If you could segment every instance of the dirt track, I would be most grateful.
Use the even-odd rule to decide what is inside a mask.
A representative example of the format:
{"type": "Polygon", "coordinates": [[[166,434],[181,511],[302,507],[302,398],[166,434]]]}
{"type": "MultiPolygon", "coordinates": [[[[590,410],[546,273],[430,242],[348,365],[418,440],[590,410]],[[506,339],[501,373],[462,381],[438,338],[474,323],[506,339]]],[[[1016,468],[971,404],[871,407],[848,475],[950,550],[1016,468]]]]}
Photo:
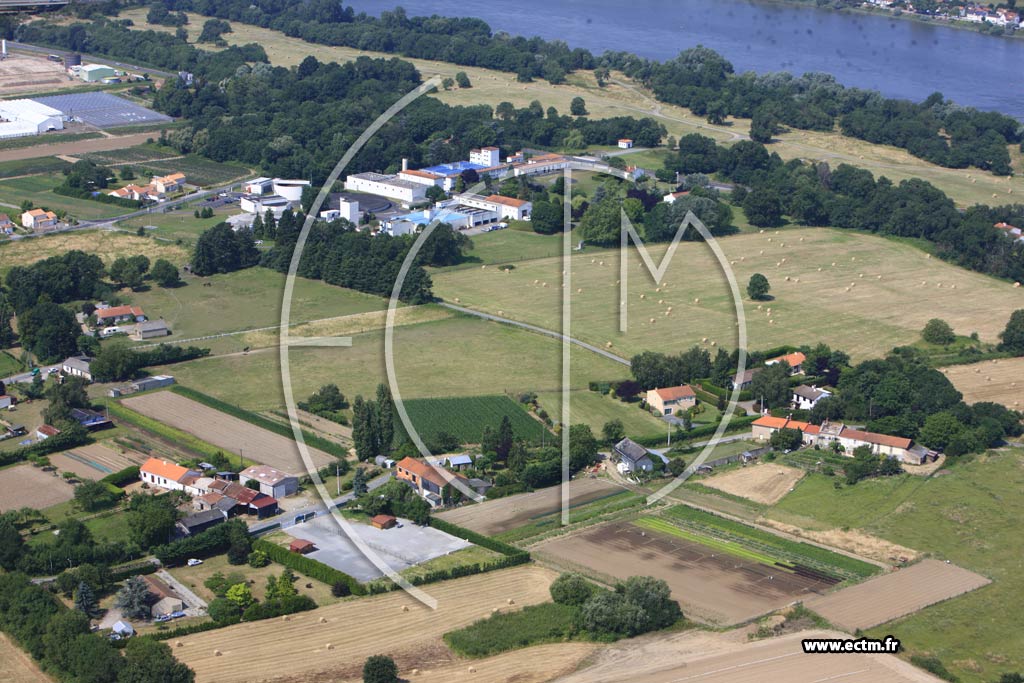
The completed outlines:
{"type": "Polygon", "coordinates": [[[59,477],[28,464],[24,464],[0,470],[0,490],[4,491],[0,499],[0,513],[25,507],[43,509],[70,500],[74,494],[74,487],[59,477]]]}
{"type": "Polygon", "coordinates": [[[760,503],[771,505],[782,499],[805,474],[805,470],[772,463],[761,463],[751,466],[747,466],[702,480],[701,484],[760,503]]]}
{"type": "MultiPolygon", "coordinates": [[[[194,435],[233,454],[241,453],[245,458],[295,474],[303,474],[306,470],[294,441],[169,391],[162,391],[129,398],[122,401],[126,406],[147,416],[194,435]]],[[[318,449],[310,448],[310,454],[317,468],[335,462],[336,458],[318,449]]]]}
{"type": "Polygon", "coordinates": [[[352,600],[279,619],[242,624],[167,642],[176,656],[195,670],[197,683],[251,683],[258,680],[293,681],[333,681],[357,678],[367,657],[384,651],[395,658],[405,679],[413,668],[425,670],[451,666],[454,658],[440,638],[445,631],[460,628],[490,614],[493,609],[512,609],[549,600],[548,587],[556,574],[535,566],[524,566],[426,586],[425,590],[438,600],[438,610],[428,609],[403,592],[352,600]],[[507,600],[513,599],[516,606],[510,607],[507,600]]]}
{"type": "MultiPolygon", "coordinates": [[[[438,517],[486,535],[493,535],[522,526],[539,517],[556,513],[561,510],[561,486],[554,486],[525,494],[520,494],[440,513],[438,517]]],[[[578,479],[570,482],[570,505],[574,507],[623,491],[622,487],[603,479],[578,479]]]]}
{"type": "Polygon", "coordinates": [[[575,535],[559,537],[536,546],[536,556],[567,568],[588,569],[603,575],[623,579],[639,573],[666,580],[687,616],[720,624],[733,624],[768,612],[827,589],[826,583],[714,551],[700,544],[642,529],[626,521],[598,526],[575,535]]]}
{"type": "Polygon", "coordinates": [[[85,153],[123,149],[145,143],[147,139],[158,137],[156,132],[149,132],[89,139],[60,143],[42,144],[19,148],[4,150],[0,150],[0,162],[54,156],[77,156],[85,153]]]}
{"type": "Polygon", "coordinates": [[[927,606],[979,588],[990,583],[989,579],[963,568],[932,559],[928,559],[902,570],[881,576],[827,595],[809,599],[805,603],[808,608],[822,615],[832,623],[850,631],[869,628],[917,611],[927,606]]]}
{"type": "Polygon", "coordinates": [[[848,637],[843,634],[824,631],[809,631],[751,643],[741,641],[742,632],[711,634],[698,632],[664,635],[625,641],[598,654],[592,665],[555,680],[559,683],[681,683],[689,681],[704,683],[757,683],[783,681],[787,683],[815,683],[838,680],[848,683],[936,683],[938,679],[891,655],[848,654],[828,655],[803,653],[800,640],[811,637],[848,637]]]}

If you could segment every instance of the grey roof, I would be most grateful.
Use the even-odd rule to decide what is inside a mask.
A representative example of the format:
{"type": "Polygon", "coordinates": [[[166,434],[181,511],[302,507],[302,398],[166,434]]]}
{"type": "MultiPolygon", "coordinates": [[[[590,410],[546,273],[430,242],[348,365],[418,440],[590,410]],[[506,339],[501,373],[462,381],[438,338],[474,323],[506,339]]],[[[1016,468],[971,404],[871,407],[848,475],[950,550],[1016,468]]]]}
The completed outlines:
{"type": "Polygon", "coordinates": [[[815,401],[824,396],[831,395],[830,392],[805,385],[800,385],[793,389],[793,393],[810,401],[815,401]]]}
{"type": "Polygon", "coordinates": [[[628,438],[625,438],[617,443],[614,448],[616,452],[620,455],[622,459],[633,462],[637,462],[645,458],[650,459],[648,452],[645,448],[628,438]]]}
{"type": "Polygon", "coordinates": [[[218,509],[212,509],[196,513],[179,520],[179,524],[187,528],[203,525],[215,520],[222,521],[226,518],[224,512],[218,509]]]}
{"type": "Polygon", "coordinates": [[[168,328],[166,323],[162,318],[157,320],[149,320],[137,323],[136,326],[138,332],[158,330],[167,330],[168,328]]]}
{"type": "Polygon", "coordinates": [[[447,456],[445,459],[449,466],[471,465],[473,461],[471,456],[467,454],[461,454],[457,455],[447,456]]]}
{"type": "Polygon", "coordinates": [[[77,370],[88,373],[90,372],[90,364],[93,359],[85,356],[73,356],[75,357],[70,357],[65,360],[62,365],[77,370]]]}
{"type": "Polygon", "coordinates": [[[147,123],[170,122],[172,118],[112,94],[101,92],[88,92],[33,98],[35,102],[57,109],[65,115],[79,118],[86,123],[101,128],[147,123]]]}

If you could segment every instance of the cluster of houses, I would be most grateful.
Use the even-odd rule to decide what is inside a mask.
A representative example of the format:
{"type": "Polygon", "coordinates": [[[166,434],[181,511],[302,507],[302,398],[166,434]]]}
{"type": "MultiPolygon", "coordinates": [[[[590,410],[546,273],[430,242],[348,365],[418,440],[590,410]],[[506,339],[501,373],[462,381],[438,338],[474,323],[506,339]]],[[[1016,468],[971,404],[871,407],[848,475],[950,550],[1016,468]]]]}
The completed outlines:
{"type": "Polygon", "coordinates": [[[783,429],[800,430],[805,445],[821,448],[832,448],[837,444],[845,454],[851,455],[855,449],[866,445],[874,453],[897,459],[902,462],[913,464],[921,464],[937,458],[937,453],[914,443],[911,439],[856,429],[842,423],[825,421],[820,426],[786,417],[777,417],[766,415],[752,423],[753,436],[756,440],[767,441],[773,433],[783,429]]]}
{"type": "Polygon", "coordinates": [[[906,2],[894,0],[865,0],[864,5],[892,9],[898,9],[907,12],[944,20],[961,21],[972,23],[981,23],[1010,28],[1016,30],[1020,25],[1020,14],[1012,9],[1001,8],[993,9],[988,6],[975,3],[961,3],[949,0],[938,0],[939,6],[933,11],[920,10],[914,6],[912,0],[906,2]]]}
{"type": "Polygon", "coordinates": [[[296,476],[265,465],[254,465],[237,474],[233,472],[217,472],[211,477],[203,473],[215,469],[211,464],[201,462],[202,472],[160,458],[150,457],[140,468],[140,479],[146,485],[160,489],[182,491],[191,496],[195,513],[177,522],[179,535],[186,536],[198,533],[237,515],[249,515],[262,520],[279,512],[278,498],[296,494],[299,480],[296,476]]]}
{"type": "Polygon", "coordinates": [[[119,198],[152,203],[166,201],[167,197],[184,191],[186,183],[186,175],[179,172],[163,176],[153,176],[150,182],[144,186],[132,183],[107,193],[110,196],[119,198]]]}
{"type": "Polygon", "coordinates": [[[105,302],[100,302],[91,316],[87,316],[83,313],[78,313],[78,322],[83,325],[83,330],[88,334],[97,334],[102,338],[106,338],[120,334],[126,334],[138,341],[170,335],[171,331],[164,319],[149,320],[141,307],[130,305],[111,306],[105,302]],[[93,325],[90,317],[96,321],[93,325]]]}

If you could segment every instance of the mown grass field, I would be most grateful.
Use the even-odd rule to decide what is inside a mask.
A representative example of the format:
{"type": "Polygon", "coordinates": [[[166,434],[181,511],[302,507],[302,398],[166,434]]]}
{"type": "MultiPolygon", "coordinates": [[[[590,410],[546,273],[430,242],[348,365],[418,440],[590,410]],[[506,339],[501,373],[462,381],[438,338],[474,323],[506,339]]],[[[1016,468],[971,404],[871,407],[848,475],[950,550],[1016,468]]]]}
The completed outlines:
{"type": "Polygon", "coordinates": [[[1019,567],[1024,546],[1017,523],[1024,513],[1024,499],[1018,494],[1024,484],[1024,450],[1006,449],[953,464],[946,475],[924,479],[907,476],[877,481],[871,480],[837,491],[832,487],[832,478],[811,474],[768,515],[796,523],[816,524],[821,528],[844,526],[860,529],[893,542],[928,552],[993,579],[993,584],[974,592],[927,608],[914,615],[877,628],[867,634],[876,638],[881,633],[897,633],[907,654],[933,653],[964,683],[988,683],[1004,672],[1024,670],[1024,637],[1015,626],[1024,584],[1019,567]]]}
{"type": "MultiPolygon", "coordinates": [[[[79,199],[58,194],[51,190],[64,182],[64,176],[58,173],[48,173],[37,175],[13,178],[0,181],[0,202],[18,206],[25,200],[33,202],[34,206],[54,210],[63,209],[75,218],[89,220],[116,216],[130,210],[122,207],[90,200],[79,199]]],[[[17,214],[21,211],[13,210],[17,214]]]]}
{"type": "Polygon", "coordinates": [[[968,365],[951,366],[942,370],[957,389],[963,393],[965,402],[972,403],[983,401],[997,402],[1015,410],[1021,410],[1022,387],[1024,389],[1024,358],[1009,358],[968,365]]]}
{"type": "MultiPolygon", "coordinates": [[[[605,423],[615,419],[621,420],[627,435],[634,438],[667,437],[667,427],[665,423],[639,407],[639,403],[628,404],[598,393],[584,389],[570,393],[570,422],[588,424],[594,433],[598,434],[605,423]]],[[[561,421],[562,392],[543,392],[538,395],[538,403],[550,416],[552,420],[561,421]]],[[[629,368],[622,366],[619,377],[625,378],[629,368]]],[[[582,349],[573,353],[582,353],[582,349]]]]}
{"type": "MultiPolygon", "coordinates": [[[[713,125],[684,108],[655,101],[650,93],[621,74],[615,73],[606,88],[598,87],[591,71],[582,71],[571,74],[564,85],[554,86],[542,80],[527,84],[517,83],[513,74],[426,60],[406,59],[417,67],[425,79],[435,75],[452,78],[458,71],[465,71],[473,84],[472,88],[438,92],[434,97],[449,103],[471,105],[486,103],[493,106],[505,100],[523,108],[536,98],[546,107],[554,106],[561,112],[568,112],[571,99],[576,96],[584,96],[591,118],[631,115],[650,117],[664,124],[669,133],[677,137],[691,133],[699,133],[728,144],[746,138],[749,131],[749,120],[729,120],[723,125],[713,125]]],[[[1013,156],[1018,173],[1009,179],[997,177],[977,170],[949,169],[930,164],[898,148],[868,143],[834,133],[802,131],[789,131],[777,135],[771,149],[787,160],[796,158],[828,161],[832,166],[847,162],[898,181],[915,176],[928,180],[947,193],[964,207],[979,203],[1008,203],[1024,191],[1024,174],[1020,173],[1019,154],[1013,156]]],[[[264,47],[274,65],[294,66],[310,54],[323,61],[349,61],[361,55],[391,59],[395,55],[308,43],[268,29],[232,22],[233,32],[223,35],[228,44],[257,43],[264,47]]],[[[136,28],[172,32],[174,28],[146,25],[144,8],[121,12],[122,17],[131,18],[136,28]]],[[[194,42],[206,18],[190,14],[189,39],[194,42]]],[[[196,44],[203,49],[218,49],[209,44],[196,44]]]]}
{"type": "Polygon", "coordinates": [[[483,430],[487,426],[495,431],[504,417],[509,417],[514,434],[530,443],[540,443],[545,430],[542,424],[531,416],[514,400],[504,395],[413,399],[403,402],[410,421],[425,441],[429,441],[440,433],[445,432],[456,437],[463,443],[480,443],[483,430]]]}
{"type": "MultiPolygon", "coordinates": [[[[557,340],[473,318],[459,316],[436,321],[402,326],[394,332],[395,371],[402,398],[423,398],[453,396],[479,396],[526,391],[553,391],[561,385],[561,346],[557,340]]],[[[280,356],[276,347],[250,353],[221,356],[152,370],[176,375],[178,381],[210,395],[227,400],[249,410],[260,411],[283,407],[280,356]]],[[[285,381],[289,381],[297,398],[303,399],[325,383],[335,382],[346,396],[372,395],[378,383],[386,381],[383,347],[384,334],[380,329],[354,335],[352,348],[294,348],[289,351],[290,373],[285,381]]],[[[571,370],[573,388],[583,389],[591,379],[622,374],[616,363],[590,353],[574,353],[571,370]]]]}
{"type": "Polygon", "coordinates": [[[146,255],[152,262],[161,257],[179,265],[188,261],[189,253],[187,249],[174,243],[144,238],[127,232],[107,230],[83,230],[6,242],[0,245],[0,273],[4,273],[12,267],[29,265],[46,258],[63,254],[71,250],[80,250],[100,256],[107,265],[120,256],[146,255]]]}
{"type": "MultiPolygon", "coordinates": [[[[265,268],[255,267],[231,273],[203,278],[183,275],[186,286],[168,289],[155,287],[131,295],[132,303],[142,306],[150,317],[164,317],[173,332],[167,341],[280,325],[283,295],[286,275],[265,268]]],[[[296,278],[292,300],[291,321],[300,322],[380,310],[387,305],[382,298],[302,278],[296,278]]],[[[158,241],[132,237],[142,243],[166,244],[158,241]]]]}
{"type": "MultiPolygon", "coordinates": [[[[938,310],[960,335],[977,331],[983,341],[995,342],[1011,312],[1024,304],[1024,293],[1007,283],[942,262],[909,245],[871,235],[832,229],[793,228],[727,237],[719,241],[740,289],[748,332],[748,348],[765,348],[785,344],[811,344],[822,341],[849,353],[855,360],[880,355],[895,346],[917,341],[923,326],[938,310]],[[759,304],[746,297],[745,286],[755,271],[767,275],[774,300],[759,304]]],[[[573,253],[571,279],[572,335],[626,356],[648,349],[681,349],[707,339],[708,346],[736,347],[737,333],[734,306],[723,270],[706,243],[682,242],[661,283],[655,283],[633,249],[627,262],[629,327],[625,334],[619,333],[619,252],[604,250],[573,253]]],[[[440,297],[478,309],[554,329],[561,328],[563,259],[553,256],[520,262],[509,272],[491,266],[464,267],[433,274],[434,290],[440,297]]],[[[485,239],[478,239],[477,251],[491,258],[508,258],[513,248],[510,243],[490,247],[485,239]]],[[[663,244],[648,249],[657,264],[668,246],[663,244]]]]}
{"type": "Polygon", "coordinates": [[[153,230],[147,229],[145,234],[176,241],[180,239],[189,244],[194,243],[204,231],[225,220],[227,216],[233,215],[239,212],[237,205],[229,205],[215,208],[213,218],[195,218],[193,211],[203,203],[166,213],[157,213],[117,222],[120,227],[133,231],[140,227],[157,228],[153,230]]]}

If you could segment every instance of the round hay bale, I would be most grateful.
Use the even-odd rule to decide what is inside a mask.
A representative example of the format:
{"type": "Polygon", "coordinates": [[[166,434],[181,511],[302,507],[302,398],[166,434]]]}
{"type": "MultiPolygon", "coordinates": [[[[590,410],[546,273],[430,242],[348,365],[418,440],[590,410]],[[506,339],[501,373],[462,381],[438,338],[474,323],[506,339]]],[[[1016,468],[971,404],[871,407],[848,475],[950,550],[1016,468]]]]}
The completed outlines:
{"type": "Polygon", "coordinates": [[[601,266],[605,265],[604,261],[603,260],[599,262],[599,266],[600,264],[601,266]]]}
{"type": "Polygon", "coordinates": [[[695,298],[694,301],[695,304],[699,304],[700,303],[700,299],[699,298],[695,298]]]}
{"type": "Polygon", "coordinates": [[[716,341],[711,341],[710,344],[712,346],[716,346],[716,341]]]}
{"type": "Polygon", "coordinates": [[[803,242],[804,241],[804,237],[801,236],[799,239],[800,242],[803,242]]]}
{"type": "Polygon", "coordinates": [[[175,647],[178,648],[183,647],[183,645],[182,641],[179,640],[175,642],[175,647]]]}
{"type": "Polygon", "coordinates": [[[1016,288],[1019,288],[1021,285],[1021,283],[1019,282],[1015,282],[1013,286],[1016,288]]]}
{"type": "Polygon", "coordinates": [[[769,319],[768,322],[770,324],[774,324],[775,321],[773,319],[769,319]]]}
{"type": "Polygon", "coordinates": [[[876,276],[876,279],[880,280],[882,279],[882,275],[880,274],[876,276]]]}
{"type": "Polygon", "coordinates": [[[730,260],[730,265],[736,265],[736,260],[730,260]]]}
{"type": "Polygon", "coordinates": [[[741,262],[745,261],[745,256],[741,256],[740,259],[741,262]]]}
{"type": "Polygon", "coordinates": [[[494,614],[499,612],[499,608],[495,607],[496,608],[492,608],[491,613],[494,614]]]}
{"type": "Polygon", "coordinates": [[[645,294],[641,293],[640,295],[640,299],[645,299],[645,294]]]}
{"type": "Polygon", "coordinates": [[[659,299],[658,302],[659,305],[663,305],[664,304],[664,300],[663,299],[659,299]]]}
{"type": "Polygon", "coordinates": [[[781,258],[781,263],[786,263],[787,259],[788,258],[785,257],[781,258]]]}
{"type": "Polygon", "coordinates": [[[545,288],[548,286],[546,282],[544,282],[543,284],[542,282],[542,287],[546,287],[545,288]]]}
{"type": "Polygon", "coordinates": [[[852,258],[851,256],[851,261],[856,261],[856,257],[854,255],[852,258]]]}
{"type": "Polygon", "coordinates": [[[329,651],[334,649],[334,647],[332,643],[329,643],[325,645],[325,649],[329,650],[329,651]]]}
{"type": "Polygon", "coordinates": [[[703,337],[702,339],[702,343],[706,343],[708,342],[708,338],[707,337],[703,337]]]}
{"type": "Polygon", "coordinates": [[[591,261],[592,265],[594,263],[596,263],[596,259],[592,259],[591,261]]]}
{"type": "Polygon", "coordinates": [[[759,253],[759,255],[763,255],[764,254],[764,250],[760,250],[759,253]]]}
{"type": "Polygon", "coordinates": [[[417,675],[419,674],[419,670],[417,669],[412,669],[410,673],[412,674],[410,675],[417,675]]]}
{"type": "Polygon", "coordinates": [[[409,608],[408,605],[403,605],[402,607],[402,611],[405,612],[409,612],[409,608]]]}
{"type": "Polygon", "coordinates": [[[664,313],[665,316],[670,316],[671,312],[671,311],[666,310],[664,313]]]}
{"type": "Polygon", "coordinates": [[[977,374],[978,373],[980,373],[980,369],[979,368],[975,368],[974,372],[977,374]]]}
{"type": "Polygon", "coordinates": [[[769,237],[768,240],[768,242],[772,242],[772,237],[769,237]]]}
{"type": "Polygon", "coordinates": [[[764,229],[762,229],[758,232],[762,234],[765,232],[764,229]]]}
{"type": "Polygon", "coordinates": [[[832,262],[831,265],[833,267],[837,266],[836,265],[836,262],[832,262]]]}
{"type": "Polygon", "coordinates": [[[858,276],[858,278],[862,278],[864,277],[863,273],[859,273],[858,276]]]}
{"type": "Polygon", "coordinates": [[[327,619],[326,618],[321,616],[318,621],[320,623],[327,623],[327,619]]]}
{"type": "Polygon", "coordinates": [[[540,281],[537,279],[536,278],[533,282],[534,285],[539,284],[540,281]]]}
{"type": "Polygon", "coordinates": [[[612,348],[613,345],[611,341],[607,341],[609,342],[606,342],[606,347],[608,348],[612,348]]]}
{"type": "Polygon", "coordinates": [[[504,314],[503,310],[499,309],[498,311],[498,315],[500,316],[504,314]]]}
{"type": "Polygon", "coordinates": [[[222,652],[219,650],[215,649],[213,653],[213,655],[217,657],[222,656],[222,652]]]}
{"type": "Polygon", "coordinates": [[[507,600],[507,604],[510,605],[514,605],[515,603],[514,599],[510,598],[507,600]]]}
{"type": "Polygon", "coordinates": [[[856,286],[856,282],[851,282],[850,285],[851,288],[856,286]]]}
{"type": "Polygon", "coordinates": [[[654,318],[650,318],[649,321],[652,324],[656,322],[656,319],[654,318]]]}
{"type": "Polygon", "coordinates": [[[763,306],[760,304],[757,305],[757,310],[762,310],[763,306]]]}
{"type": "Polygon", "coordinates": [[[787,282],[791,280],[790,276],[785,276],[785,281],[787,281],[787,282]]]}
{"type": "Polygon", "coordinates": [[[472,666],[469,666],[468,668],[468,672],[470,673],[474,673],[476,672],[476,668],[472,666]]]}
{"type": "Polygon", "coordinates": [[[926,254],[926,258],[929,259],[931,258],[931,254],[926,254]]]}
{"type": "Polygon", "coordinates": [[[799,278],[794,278],[794,282],[797,283],[801,282],[800,281],[799,278]]]}
{"type": "Polygon", "coordinates": [[[672,305],[671,307],[670,305],[668,308],[667,306],[667,311],[671,312],[673,309],[672,305]]]}
{"type": "Polygon", "coordinates": [[[582,288],[577,288],[577,293],[580,294],[584,291],[583,290],[582,288]]]}
{"type": "Polygon", "coordinates": [[[289,615],[285,615],[282,617],[282,621],[290,621],[290,617],[289,615]]]}
{"type": "Polygon", "coordinates": [[[772,310],[771,307],[768,307],[766,310],[766,312],[770,315],[772,310]]]}
{"type": "Polygon", "coordinates": [[[845,289],[844,287],[844,292],[849,292],[851,288],[847,287],[845,289]]]}
{"type": "Polygon", "coordinates": [[[481,266],[481,269],[486,269],[486,264],[485,264],[481,266]]]}
{"type": "Polygon", "coordinates": [[[460,303],[460,299],[461,298],[457,297],[453,300],[457,303],[460,303]]]}
{"type": "Polygon", "coordinates": [[[823,268],[819,267],[817,269],[818,272],[821,272],[823,268]]]}

